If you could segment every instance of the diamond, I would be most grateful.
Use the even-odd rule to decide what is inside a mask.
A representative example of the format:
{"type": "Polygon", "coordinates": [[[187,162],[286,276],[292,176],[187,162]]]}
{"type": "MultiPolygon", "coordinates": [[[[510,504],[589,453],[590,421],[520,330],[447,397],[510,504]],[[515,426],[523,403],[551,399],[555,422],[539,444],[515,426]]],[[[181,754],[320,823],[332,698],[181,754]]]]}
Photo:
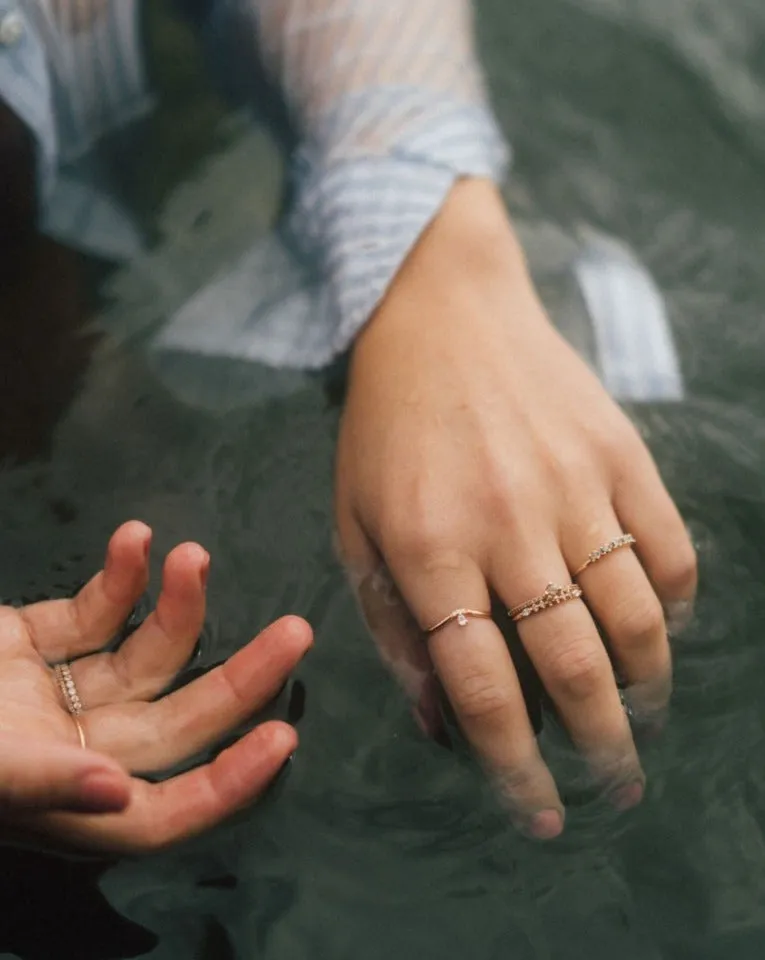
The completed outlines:
{"type": "Polygon", "coordinates": [[[457,618],[457,624],[461,627],[468,626],[468,618],[466,617],[464,612],[460,611],[457,618]]]}

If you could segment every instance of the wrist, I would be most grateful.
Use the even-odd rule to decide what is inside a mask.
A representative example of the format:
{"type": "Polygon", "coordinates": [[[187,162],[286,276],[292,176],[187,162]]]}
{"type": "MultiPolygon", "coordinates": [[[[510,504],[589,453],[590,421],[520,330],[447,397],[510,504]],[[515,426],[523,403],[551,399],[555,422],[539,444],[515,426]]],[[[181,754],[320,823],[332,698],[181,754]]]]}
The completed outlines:
{"type": "Polygon", "coordinates": [[[480,338],[483,329],[508,332],[508,313],[514,318],[513,325],[516,329],[548,322],[535,293],[522,248],[513,229],[500,190],[488,180],[470,179],[456,182],[438,215],[424,232],[402,266],[381,303],[356,341],[351,355],[355,366],[359,357],[389,349],[427,349],[428,341],[441,350],[452,335],[456,343],[464,338],[480,338]]]}
{"type": "Polygon", "coordinates": [[[472,259],[471,266],[488,267],[500,261],[504,267],[525,268],[525,259],[512,227],[501,192],[494,182],[483,179],[460,179],[454,184],[438,214],[423,235],[412,254],[426,257],[428,253],[469,255],[472,259]]]}

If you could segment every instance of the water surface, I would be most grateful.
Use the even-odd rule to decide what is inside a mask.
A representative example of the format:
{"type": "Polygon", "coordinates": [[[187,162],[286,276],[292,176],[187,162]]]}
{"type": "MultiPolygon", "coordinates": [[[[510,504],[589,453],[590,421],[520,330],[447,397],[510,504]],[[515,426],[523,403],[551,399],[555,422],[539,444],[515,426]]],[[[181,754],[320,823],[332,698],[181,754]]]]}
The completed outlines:
{"type": "Polygon", "coordinates": [[[626,241],[649,268],[666,297],[689,391],[686,402],[633,410],[699,543],[703,580],[697,620],[676,646],[677,688],[671,727],[644,755],[649,791],[639,811],[619,818],[590,802],[572,810],[564,840],[542,848],[516,836],[471,766],[419,736],[400,694],[379,666],[330,551],[332,454],[339,410],[323,379],[256,380],[246,365],[179,356],[159,360],[144,349],[148,333],[271,221],[279,205],[281,174],[275,144],[263,128],[225,114],[185,33],[169,26],[161,2],[151,9],[163,111],[150,131],[155,161],[153,178],[125,178],[156,232],[156,246],[140,264],[116,271],[33,245],[4,292],[6,431],[0,486],[0,593],[17,598],[66,593],[96,568],[109,531],[130,516],[153,525],[157,558],[180,539],[198,539],[211,551],[210,616],[201,657],[213,663],[281,613],[300,612],[317,628],[317,647],[297,672],[308,692],[300,748],[288,777],[262,806],[177,851],[138,861],[86,865],[3,853],[4,903],[0,921],[0,951],[28,960],[100,960],[121,957],[299,960],[500,960],[678,960],[759,960],[765,953],[765,590],[763,586],[765,393],[762,388],[765,173],[765,7],[750,0],[481,0],[478,5],[482,49],[501,121],[514,143],[516,162],[506,195],[562,324],[568,297],[556,278],[582,222],[626,241]],[[230,190],[254,165],[258,172],[242,198],[230,190]],[[38,281],[53,265],[56,281],[46,293],[38,281]],[[28,333],[41,316],[47,323],[45,339],[28,333]]]}

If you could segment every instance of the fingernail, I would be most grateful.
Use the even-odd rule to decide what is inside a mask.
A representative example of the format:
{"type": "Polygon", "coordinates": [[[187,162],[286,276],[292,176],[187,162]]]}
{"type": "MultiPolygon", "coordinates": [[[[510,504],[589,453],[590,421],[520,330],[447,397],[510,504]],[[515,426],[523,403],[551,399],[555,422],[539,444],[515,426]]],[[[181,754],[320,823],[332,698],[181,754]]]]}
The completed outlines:
{"type": "Polygon", "coordinates": [[[677,636],[685,630],[692,619],[694,608],[694,601],[685,599],[670,602],[666,604],[665,611],[667,631],[670,637],[677,636]]]}
{"type": "Polygon", "coordinates": [[[619,788],[611,794],[611,801],[614,807],[619,811],[626,811],[635,807],[641,802],[644,794],[644,784],[640,781],[635,781],[619,788]]]}
{"type": "Polygon", "coordinates": [[[80,781],[79,792],[79,800],[77,807],[83,811],[98,813],[119,812],[125,808],[129,801],[129,790],[126,782],[126,778],[107,770],[92,770],[85,774],[80,781]]]}
{"type": "Polygon", "coordinates": [[[202,564],[200,571],[200,578],[202,589],[205,590],[206,588],[209,574],[210,564],[210,558],[209,554],[206,554],[206,557],[202,564]]]}
{"type": "Polygon", "coordinates": [[[152,536],[150,530],[147,534],[143,544],[143,552],[144,560],[148,560],[150,551],[151,545],[152,536]]]}
{"type": "Polygon", "coordinates": [[[563,820],[561,814],[556,809],[550,809],[539,812],[532,816],[526,827],[526,832],[534,838],[540,840],[546,840],[553,839],[561,834],[563,830],[563,820]]]}

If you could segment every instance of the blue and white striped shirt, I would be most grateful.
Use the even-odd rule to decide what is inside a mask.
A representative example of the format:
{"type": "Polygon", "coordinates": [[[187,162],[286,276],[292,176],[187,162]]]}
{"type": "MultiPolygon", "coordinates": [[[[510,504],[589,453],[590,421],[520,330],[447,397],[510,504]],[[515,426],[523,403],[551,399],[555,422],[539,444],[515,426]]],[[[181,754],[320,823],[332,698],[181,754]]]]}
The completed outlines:
{"type": "MultiPolygon", "coordinates": [[[[178,0],[179,10],[191,11],[206,45],[218,51],[214,59],[246,78],[254,58],[280,86],[299,142],[294,154],[294,201],[282,227],[278,247],[259,244],[227,268],[226,276],[195,293],[159,335],[165,344],[302,369],[320,368],[345,351],[380,300],[413,245],[441,206],[456,178],[466,175],[503,179],[509,151],[490,111],[474,50],[470,0],[178,0]],[[276,262],[282,278],[274,295],[273,273],[276,262]]],[[[139,256],[146,245],[140,230],[100,176],[94,149],[105,136],[147,113],[153,105],[142,48],[141,0],[0,0],[0,95],[33,132],[38,148],[42,228],[62,241],[117,261],[139,256]]],[[[639,399],[680,393],[680,379],[665,318],[658,317],[659,332],[633,311],[622,332],[609,321],[598,323],[603,287],[593,255],[581,268],[582,288],[592,312],[602,374],[614,393],[639,399]]]]}

